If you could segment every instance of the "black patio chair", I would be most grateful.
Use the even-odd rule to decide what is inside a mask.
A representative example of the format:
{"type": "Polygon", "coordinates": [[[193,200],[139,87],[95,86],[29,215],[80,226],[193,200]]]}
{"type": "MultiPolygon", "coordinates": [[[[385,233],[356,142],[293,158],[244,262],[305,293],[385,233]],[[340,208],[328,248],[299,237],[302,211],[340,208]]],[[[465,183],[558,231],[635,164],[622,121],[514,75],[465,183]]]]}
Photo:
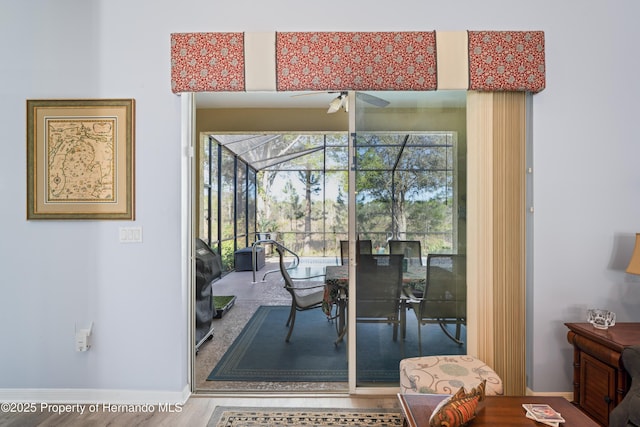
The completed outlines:
{"type": "MultiPolygon", "coordinates": [[[[358,243],[357,248],[357,255],[364,254],[372,254],[372,240],[357,240],[358,243]]],[[[349,240],[340,240],[341,262],[342,265],[348,265],[349,253],[349,240]]]]}
{"type": "Polygon", "coordinates": [[[430,254],[427,257],[426,284],[423,298],[417,298],[409,293],[409,300],[418,321],[418,339],[420,354],[422,354],[421,337],[422,326],[426,324],[438,324],[444,333],[457,344],[462,345],[461,336],[461,327],[466,324],[467,289],[466,282],[466,256],[453,254],[430,254]],[[455,336],[446,327],[451,324],[455,325],[455,336]]]}
{"type": "Polygon", "coordinates": [[[384,323],[393,324],[393,341],[397,340],[398,326],[404,327],[402,323],[404,317],[401,313],[401,298],[403,285],[402,278],[402,255],[376,254],[361,254],[357,267],[356,286],[356,322],[369,323],[384,323]]]}
{"type": "Polygon", "coordinates": [[[388,240],[389,252],[391,254],[399,254],[403,255],[409,264],[423,265],[422,260],[421,245],[420,241],[416,240],[388,240]]]}
{"type": "Polygon", "coordinates": [[[322,307],[324,296],[324,291],[325,287],[324,282],[320,284],[311,284],[310,278],[298,279],[291,278],[287,270],[285,263],[283,249],[276,245],[276,250],[279,256],[279,264],[281,273],[284,280],[284,287],[290,294],[292,298],[290,313],[286,324],[289,328],[285,341],[289,342],[294,326],[297,311],[303,311],[322,307]]]}

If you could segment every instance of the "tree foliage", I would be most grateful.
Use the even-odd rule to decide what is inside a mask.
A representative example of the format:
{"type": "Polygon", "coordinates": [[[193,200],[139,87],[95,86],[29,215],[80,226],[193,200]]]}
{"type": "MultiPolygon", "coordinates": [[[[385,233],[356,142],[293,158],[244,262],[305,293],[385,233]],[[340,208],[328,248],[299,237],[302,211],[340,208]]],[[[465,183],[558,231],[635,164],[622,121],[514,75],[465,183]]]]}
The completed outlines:
{"type": "MultiPolygon", "coordinates": [[[[409,135],[397,133],[358,135],[356,149],[356,181],[357,191],[356,202],[357,230],[360,235],[374,237],[383,242],[388,237],[404,238],[415,236],[426,243],[428,233],[450,234],[453,226],[453,155],[452,145],[446,134],[409,135]]],[[[345,238],[347,230],[347,152],[345,138],[342,145],[334,140],[335,146],[273,167],[258,174],[258,194],[269,207],[258,214],[259,221],[276,225],[277,230],[261,230],[297,234],[292,243],[301,254],[309,254],[320,248],[313,240],[318,238],[315,233],[322,233],[321,238],[345,238]],[[324,173],[323,166],[328,162],[342,167],[324,173]]],[[[286,144],[280,144],[279,148],[296,146],[300,149],[318,146],[317,134],[312,137],[298,135],[285,138],[286,144]]],[[[434,245],[447,246],[446,241],[434,245]]]]}

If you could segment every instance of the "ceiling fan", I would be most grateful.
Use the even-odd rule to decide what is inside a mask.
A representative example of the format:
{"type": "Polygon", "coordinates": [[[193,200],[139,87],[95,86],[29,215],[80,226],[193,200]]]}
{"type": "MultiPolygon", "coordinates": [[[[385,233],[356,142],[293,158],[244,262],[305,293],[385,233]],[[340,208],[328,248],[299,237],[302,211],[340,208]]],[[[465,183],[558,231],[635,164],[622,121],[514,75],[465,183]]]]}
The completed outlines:
{"type": "MultiPolygon", "coordinates": [[[[348,91],[329,91],[325,92],[317,92],[294,95],[291,96],[300,96],[313,95],[325,93],[339,93],[337,97],[330,101],[327,113],[331,114],[336,112],[343,108],[348,112],[348,91]]],[[[356,92],[356,97],[360,100],[372,105],[383,108],[389,104],[389,101],[372,95],[361,92],[356,92]]]]}

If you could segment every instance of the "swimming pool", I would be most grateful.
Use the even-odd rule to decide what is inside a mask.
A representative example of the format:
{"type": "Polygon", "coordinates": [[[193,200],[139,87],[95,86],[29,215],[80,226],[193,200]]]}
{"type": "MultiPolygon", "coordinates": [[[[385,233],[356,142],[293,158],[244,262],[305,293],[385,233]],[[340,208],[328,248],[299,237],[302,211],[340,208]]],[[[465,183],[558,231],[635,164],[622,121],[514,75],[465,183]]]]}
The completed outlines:
{"type": "Polygon", "coordinates": [[[307,277],[325,274],[324,267],[328,265],[339,265],[337,257],[305,257],[300,259],[300,264],[296,267],[292,269],[288,269],[289,274],[292,278],[299,277],[307,277]]]}

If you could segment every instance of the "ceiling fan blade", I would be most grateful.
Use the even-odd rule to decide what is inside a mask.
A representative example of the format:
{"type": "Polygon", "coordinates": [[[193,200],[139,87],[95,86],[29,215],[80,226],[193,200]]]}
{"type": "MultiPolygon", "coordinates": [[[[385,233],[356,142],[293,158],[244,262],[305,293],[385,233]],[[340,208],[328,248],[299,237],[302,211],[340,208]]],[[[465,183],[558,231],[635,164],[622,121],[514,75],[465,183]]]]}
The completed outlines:
{"type": "Polygon", "coordinates": [[[315,95],[326,94],[339,93],[336,91],[317,91],[315,92],[310,92],[296,93],[289,96],[291,97],[295,97],[308,96],[315,95]]]}
{"type": "Polygon", "coordinates": [[[329,114],[337,112],[340,108],[344,106],[346,111],[347,99],[347,94],[343,92],[337,97],[331,101],[329,105],[329,109],[327,111],[329,114]]]}
{"type": "Polygon", "coordinates": [[[379,107],[385,107],[389,105],[389,101],[386,100],[373,95],[368,94],[363,92],[356,92],[357,98],[372,105],[379,107]]]}
{"type": "Polygon", "coordinates": [[[296,93],[289,96],[291,97],[296,97],[309,96],[322,94],[327,92],[306,92],[302,93],[296,93]]]}
{"type": "MultiPolygon", "coordinates": [[[[292,97],[297,97],[314,95],[339,93],[339,95],[330,102],[327,113],[334,113],[344,107],[346,112],[347,106],[347,99],[348,91],[317,91],[315,92],[303,92],[290,95],[292,97]]],[[[378,107],[386,107],[390,102],[379,97],[362,92],[356,92],[357,98],[362,101],[378,107]]]]}

